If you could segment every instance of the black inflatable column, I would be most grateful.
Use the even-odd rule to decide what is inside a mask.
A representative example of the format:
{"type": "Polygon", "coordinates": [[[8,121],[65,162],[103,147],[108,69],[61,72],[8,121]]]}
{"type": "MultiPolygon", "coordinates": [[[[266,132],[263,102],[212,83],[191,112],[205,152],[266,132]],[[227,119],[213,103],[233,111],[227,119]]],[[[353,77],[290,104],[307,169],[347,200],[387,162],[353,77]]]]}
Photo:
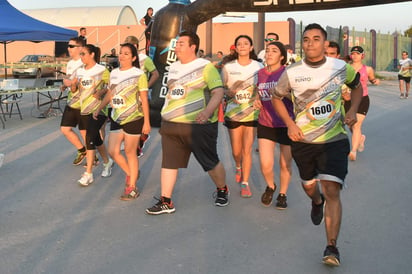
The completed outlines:
{"type": "Polygon", "coordinates": [[[160,113],[167,91],[166,82],[167,84],[168,71],[170,64],[177,60],[174,51],[177,36],[182,30],[196,32],[197,26],[190,23],[190,21],[186,14],[185,7],[190,4],[190,0],[170,0],[168,5],[158,11],[155,15],[151,35],[151,43],[149,53],[150,56],[154,61],[160,76],[152,88],[150,104],[150,117],[152,126],[156,127],[160,127],[161,118],[160,113]]]}

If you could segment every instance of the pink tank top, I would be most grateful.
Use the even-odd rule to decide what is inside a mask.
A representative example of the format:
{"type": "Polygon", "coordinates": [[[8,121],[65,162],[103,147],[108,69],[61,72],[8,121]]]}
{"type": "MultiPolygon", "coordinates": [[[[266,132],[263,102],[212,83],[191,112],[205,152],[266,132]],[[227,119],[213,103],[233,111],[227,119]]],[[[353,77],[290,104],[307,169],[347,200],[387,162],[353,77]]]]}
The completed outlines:
{"type": "Polygon", "coordinates": [[[368,80],[367,67],[366,65],[362,65],[362,66],[358,71],[360,75],[360,80],[363,90],[363,96],[367,96],[368,94],[368,89],[367,84],[368,80]]]}

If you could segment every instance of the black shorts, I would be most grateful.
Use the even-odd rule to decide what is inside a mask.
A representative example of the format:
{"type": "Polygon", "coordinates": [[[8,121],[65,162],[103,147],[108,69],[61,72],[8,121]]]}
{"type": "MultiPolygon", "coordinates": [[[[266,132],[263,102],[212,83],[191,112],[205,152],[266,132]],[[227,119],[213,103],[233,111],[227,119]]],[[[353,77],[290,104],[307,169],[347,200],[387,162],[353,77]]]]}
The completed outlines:
{"type": "Polygon", "coordinates": [[[293,159],[298,167],[300,176],[304,185],[306,181],[309,182],[315,178],[322,180],[332,181],[343,184],[348,171],[348,155],[350,151],[349,139],[343,139],[338,141],[322,144],[310,144],[298,142],[293,142],[291,147],[293,159]]]}
{"type": "Polygon", "coordinates": [[[234,129],[240,126],[253,127],[257,127],[258,122],[256,121],[245,122],[241,122],[233,121],[225,119],[224,124],[228,129],[234,129]]]}
{"type": "MultiPolygon", "coordinates": [[[[366,116],[369,109],[370,104],[370,100],[368,95],[364,96],[363,96],[357,112],[358,114],[362,114],[366,116]]],[[[344,105],[345,111],[347,113],[351,106],[351,101],[345,101],[344,105]]]]}
{"type": "Polygon", "coordinates": [[[129,122],[125,124],[121,125],[119,123],[115,122],[111,119],[110,120],[111,122],[110,127],[110,131],[114,131],[122,129],[125,133],[132,135],[140,135],[142,132],[142,130],[144,122],[144,118],[142,117],[137,120],[129,122]]]}
{"type": "Polygon", "coordinates": [[[288,129],[286,128],[277,128],[267,127],[262,125],[258,123],[257,130],[257,138],[267,139],[280,144],[285,145],[291,145],[291,141],[289,137],[288,136],[288,129]]]}
{"type": "Polygon", "coordinates": [[[74,127],[78,126],[79,130],[84,130],[86,129],[86,125],[81,118],[80,109],[75,109],[70,107],[66,105],[66,106],[63,113],[60,126],[63,127],[74,127]]]}
{"type": "Polygon", "coordinates": [[[406,83],[410,83],[411,77],[406,77],[398,74],[398,80],[402,80],[406,82],[406,83]]]}
{"type": "Polygon", "coordinates": [[[193,124],[175,123],[162,121],[159,133],[161,134],[162,148],[162,168],[172,169],[187,168],[191,152],[202,167],[204,171],[211,171],[220,161],[217,154],[218,123],[204,124],[193,124]]]}
{"type": "Polygon", "coordinates": [[[103,139],[101,138],[100,131],[101,128],[105,123],[108,118],[104,115],[99,114],[96,121],[93,117],[93,113],[88,115],[81,115],[81,119],[86,125],[86,149],[89,150],[94,150],[97,146],[101,146],[103,143],[103,139]]]}

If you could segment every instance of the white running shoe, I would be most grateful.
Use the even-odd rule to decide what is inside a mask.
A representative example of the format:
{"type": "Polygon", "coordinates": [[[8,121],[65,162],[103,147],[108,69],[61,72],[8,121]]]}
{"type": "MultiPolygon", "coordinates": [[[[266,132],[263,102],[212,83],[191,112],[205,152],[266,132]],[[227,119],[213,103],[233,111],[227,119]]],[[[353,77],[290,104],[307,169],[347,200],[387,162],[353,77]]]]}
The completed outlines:
{"type": "Polygon", "coordinates": [[[105,165],[105,163],[103,163],[103,170],[101,174],[102,177],[110,177],[112,172],[112,168],[114,163],[112,159],[110,157],[108,161],[105,165]]]}
{"type": "Polygon", "coordinates": [[[92,182],[93,184],[93,174],[91,173],[84,172],[82,176],[78,181],[78,183],[82,186],[86,187],[90,185],[92,182]]]}
{"type": "Polygon", "coordinates": [[[5,155],[0,153],[0,168],[2,166],[4,161],[5,155]]]}

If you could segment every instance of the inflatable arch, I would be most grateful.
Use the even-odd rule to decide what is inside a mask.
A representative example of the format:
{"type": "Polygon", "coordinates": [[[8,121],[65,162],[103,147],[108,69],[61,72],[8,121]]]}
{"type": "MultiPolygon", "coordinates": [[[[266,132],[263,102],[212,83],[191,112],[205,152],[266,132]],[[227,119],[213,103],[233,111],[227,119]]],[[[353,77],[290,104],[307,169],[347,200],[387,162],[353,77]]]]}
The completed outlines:
{"type": "Polygon", "coordinates": [[[174,50],[177,35],[183,30],[196,32],[198,25],[220,14],[227,12],[275,12],[298,11],[345,8],[363,6],[383,4],[398,2],[406,2],[407,0],[394,1],[378,0],[197,0],[192,3],[188,0],[169,0],[169,4],[158,11],[155,15],[151,33],[151,45],[149,51],[149,55],[153,60],[159,72],[160,76],[152,88],[150,107],[150,115],[152,126],[159,127],[161,119],[160,113],[167,91],[167,78],[169,65],[177,60],[174,50]]]}

